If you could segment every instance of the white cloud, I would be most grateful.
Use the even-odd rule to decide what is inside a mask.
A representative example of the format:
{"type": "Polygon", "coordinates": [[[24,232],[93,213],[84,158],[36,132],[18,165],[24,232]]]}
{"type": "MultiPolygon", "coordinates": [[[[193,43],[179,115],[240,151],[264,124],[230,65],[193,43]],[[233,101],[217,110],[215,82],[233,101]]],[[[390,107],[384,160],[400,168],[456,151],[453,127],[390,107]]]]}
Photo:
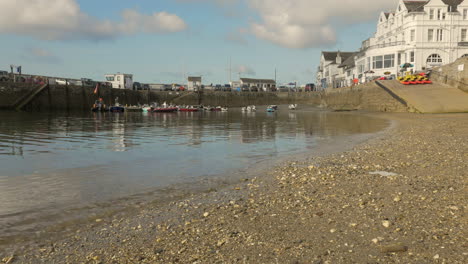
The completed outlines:
{"type": "Polygon", "coordinates": [[[23,0],[19,1],[5,0],[0,0],[0,33],[7,33],[27,35],[42,39],[51,40],[78,39],[102,39],[113,38],[123,34],[134,34],[142,32],[147,33],[167,33],[185,30],[187,27],[186,23],[179,17],[173,14],[162,12],[157,12],[150,15],[142,14],[134,10],[127,9],[122,12],[122,20],[118,22],[107,20],[101,20],[82,12],[76,0],[23,0]]]}
{"type": "Polygon", "coordinates": [[[260,21],[252,22],[250,27],[251,33],[260,38],[288,48],[306,48],[335,43],[337,38],[336,33],[336,27],[352,23],[364,22],[377,17],[381,11],[393,9],[397,6],[398,1],[380,0],[330,0],[324,1],[302,0],[245,0],[248,4],[260,17],[260,21]]]}
{"type": "Polygon", "coordinates": [[[63,62],[62,61],[62,60],[54,54],[48,50],[42,48],[36,47],[28,47],[30,48],[25,48],[23,52],[22,58],[29,61],[35,61],[43,63],[55,64],[63,62]]]}
{"type": "Polygon", "coordinates": [[[235,68],[237,69],[233,70],[239,74],[248,75],[256,75],[255,69],[254,71],[253,69],[249,67],[244,65],[241,65],[235,68]]]}

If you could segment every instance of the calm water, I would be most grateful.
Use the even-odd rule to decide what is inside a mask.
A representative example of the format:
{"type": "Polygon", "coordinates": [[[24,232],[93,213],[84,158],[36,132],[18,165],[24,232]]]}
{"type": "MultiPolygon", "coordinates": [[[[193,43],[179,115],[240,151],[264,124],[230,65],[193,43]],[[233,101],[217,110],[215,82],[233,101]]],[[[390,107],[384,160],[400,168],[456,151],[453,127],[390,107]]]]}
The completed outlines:
{"type": "Polygon", "coordinates": [[[104,203],[139,194],[150,193],[156,197],[158,192],[163,193],[170,188],[203,185],[208,179],[227,181],[244,177],[249,168],[272,166],[279,160],[289,156],[307,152],[317,152],[326,145],[353,142],[357,138],[383,130],[389,125],[387,121],[355,115],[319,111],[311,109],[293,112],[283,108],[277,113],[266,113],[261,109],[255,113],[243,113],[234,109],[227,113],[182,113],[170,114],[152,113],[148,114],[138,113],[113,114],[105,113],[54,114],[50,113],[22,113],[0,112],[0,237],[35,231],[48,222],[81,213],[77,208],[88,208],[99,209],[104,203]]]}

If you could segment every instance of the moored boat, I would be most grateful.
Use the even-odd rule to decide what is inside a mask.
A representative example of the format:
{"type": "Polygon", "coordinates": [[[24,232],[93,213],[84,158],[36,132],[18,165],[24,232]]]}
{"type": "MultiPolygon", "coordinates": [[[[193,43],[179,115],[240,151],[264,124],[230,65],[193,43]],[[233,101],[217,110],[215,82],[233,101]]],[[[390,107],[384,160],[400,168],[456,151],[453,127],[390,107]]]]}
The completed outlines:
{"type": "Polygon", "coordinates": [[[115,112],[113,113],[121,112],[125,112],[125,108],[119,105],[114,105],[116,106],[111,106],[109,109],[110,112],[115,112]]]}
{"type": "Polygon", "coordinates": [[[289,107],[290,110],[295,110],[297,108],[297,104],[290,104],[289,107]]]}
{"type": "Polygon", "coordinates": [[[275,105],[269,105],[266,110],[268,112],[276,112],[277,108],[277,106],[275,105]]]}
{"type": "Polygon", "coordinates": [[[179,111],[177,107],[156,107],[158,108],[153,108],[152,111],[153,112],[170,113],[179,111]]]}
{"type": "Polygon", "coordinates": [[[125,107],[125,111],[130,112],[141,112],[143,111],[142,107],[136,106],[127,106],[129,107],[125,107]]]}
{"type": "Polygon", "coordinates": [[[198,108],[188,107],[182,107],[178,109],[181,112],[198,112],[199,110],[198,108]]]}

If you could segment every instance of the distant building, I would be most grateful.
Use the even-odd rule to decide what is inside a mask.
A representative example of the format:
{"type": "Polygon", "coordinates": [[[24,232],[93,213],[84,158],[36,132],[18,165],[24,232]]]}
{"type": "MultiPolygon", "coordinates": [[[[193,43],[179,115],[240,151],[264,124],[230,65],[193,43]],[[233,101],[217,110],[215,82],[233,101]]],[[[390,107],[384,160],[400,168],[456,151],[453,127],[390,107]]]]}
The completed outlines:
{"type": "Polygon", "coordinates": [[[275,80],[269,79],[260,79],[244,78],[240,78],[240,80],[242,88],[247,88],[250,90],[257,88],[259,92],[260,91],[272,91],[276,89],[276,84],[275,80]]]}
{"type": "Polygon", "coordinates": [[[240,81],[231,81],[230,84],[233,92],[234,91],[241,91],[242,86],[242,82],[240,81]]]}
{"type": "Polygon", "coordinates": [[[342,63],[355,54],[354,52],[343,52],[339,51],[333,52],[323,51],[321,55],[320,63],[318,68],[317,77],[317,90],[323,90],[330,87],[333,88],[339,87],[339,83],[342,81],[342,77],[339,75],[343,72],[339,67],[342,63]]]}
{"type": "Polygon", "coordinates": [[[130,74],[116,73],[118,74],[109,74],[105,75],[106,81],[112,84],[112,88],[121,89],[133,89],[133,76],[134,75],[130,74]]]}
{"type": "Polygon", "coordinates": [[[377,22],[375,34],[362,42],[361,48],[353,56],[349,61],[343,55],[339,61],[336,53],[322,52],[321,62],[317,72],[317,85],[322,88],[348,86],[353,79],[363,82],[382,76],[393,78],[411,72],[424,71],[434,67],[451,63],[460,58],[468,56],[468,1],[458,0],[435,0],[417,1],[395,0],[395,10],[391,12],[381,12],[377,22]]]}
{"type": "Polygon", "coordinates": [[[195,91],[201,88],[202,84],[202,77],[188,77],[188,85],[187,87],[188,91],[195,91]]]}

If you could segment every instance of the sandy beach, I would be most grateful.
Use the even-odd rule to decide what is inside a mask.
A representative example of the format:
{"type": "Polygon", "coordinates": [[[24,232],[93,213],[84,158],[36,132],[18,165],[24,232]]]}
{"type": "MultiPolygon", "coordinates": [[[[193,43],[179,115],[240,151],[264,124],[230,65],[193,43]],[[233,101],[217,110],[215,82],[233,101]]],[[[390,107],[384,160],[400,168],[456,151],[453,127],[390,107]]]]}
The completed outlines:
{"type": "Polygon", "coordinates": [[[468,263],[466,204],[467,200],[468,158],[468,116],[463,114],[427,115],[405,114],[368,114],[395,120],[397,125],[385,133],[345,152],[293,162],[279,166],[254,178],[247,177],[237,184],[225,188],[215,189],[166,204],[139,204],[127,212],[106,217],[91,219],[88,225],[63,235],[39,239],[33,238],[28,243],[0,246],[0,259],[5,263],[313,263],[468,263]]]}

